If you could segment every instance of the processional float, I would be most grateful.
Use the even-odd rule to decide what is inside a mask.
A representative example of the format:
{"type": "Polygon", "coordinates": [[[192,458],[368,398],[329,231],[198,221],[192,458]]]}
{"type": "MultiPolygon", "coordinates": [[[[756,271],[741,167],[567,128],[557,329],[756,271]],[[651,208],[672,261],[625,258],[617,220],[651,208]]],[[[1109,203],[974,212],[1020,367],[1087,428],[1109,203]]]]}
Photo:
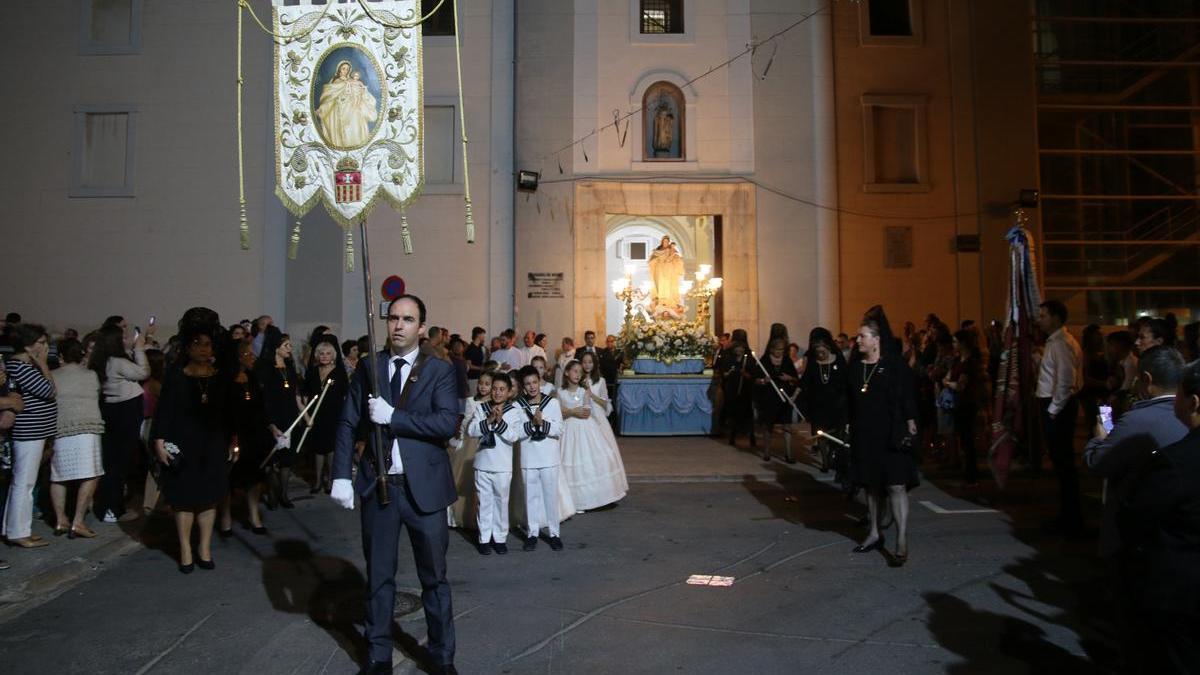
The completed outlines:
{"type": "MultiPolygon", "coordinates": [[[[237,0],[237,126],[241,249],[249,250],[250,238],[245,206],[242,95],[244,85],[242,48],[246,14],[274,41],[274,134],[276,195],[296,219],[289,238],[288,257],[296,258],[301,232],[300,219],[319,202],[345,231],[344,255],[347,273],[354,270],[353,227],[357,225],[360,237],[364,298],[370,346],[368,371],[374,396],[381,395],[376,368],[375,312],[370,269],[367,216],[382,201],[401,211],[401,237],[406,254],[414,252],[405,209],[418,196],[424,186],[422,24],[440,11],[453,12],[463,167],[468,167],[457,0],[441,0],[428,15],[420,15],[420,0],[363,0],[285,5],[283,0],[274,0],[270,27],[259,18],[248,0],[237,0]]],[[[475,241],[469,178],[464,171],[465,219],[468,243],[475,241]]],[[[384,467],[382,427],[375,425],[375,466],[384,467]]],[[[387,485],[380,469],[375,489],[381,504],[389,501],[387,485]]]]}

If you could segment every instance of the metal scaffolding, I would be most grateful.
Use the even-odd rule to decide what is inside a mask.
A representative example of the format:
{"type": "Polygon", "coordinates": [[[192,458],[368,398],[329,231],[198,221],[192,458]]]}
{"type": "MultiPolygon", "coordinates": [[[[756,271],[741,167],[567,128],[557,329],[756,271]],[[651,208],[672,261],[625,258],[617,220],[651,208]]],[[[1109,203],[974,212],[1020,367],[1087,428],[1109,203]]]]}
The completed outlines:
{"type": "Polygon", "coordinates": [[[1042,198],[1042,250],[1046,293],[1080,309],[1086,307],[1087,322],[1121,324],[1138,313],[1174,311],[1184,320],[1200,320],[1200,192],[1200,16],[1196,0],[1035,0],[1032,20],[1040,187],[1042,198]]]}

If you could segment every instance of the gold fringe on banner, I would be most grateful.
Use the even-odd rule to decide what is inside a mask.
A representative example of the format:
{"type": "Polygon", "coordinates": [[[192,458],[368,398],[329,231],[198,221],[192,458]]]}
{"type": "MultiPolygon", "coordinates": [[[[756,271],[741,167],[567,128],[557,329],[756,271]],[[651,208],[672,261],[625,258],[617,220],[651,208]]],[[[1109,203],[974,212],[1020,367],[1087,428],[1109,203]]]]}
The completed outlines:
{"type": "Polygon", "coordinates": [[[237,60],[236,97],[237,107],[236,116],[237,130],[239,207],[240,211],[239,222],[240,246],[242,250],[249,250],[250,246],[248,221],[245,206],[243,130],[242,107],[242,98],[244,81],[243,77],[242,58],[243,28],[243,9],[246,5],[244,0],[238,2],[237,27],[237,60]]]}
{"type": "Polygon", "coordinates": [[[297,258],[301,232],[301,221],[298,217],[291,232],[288,250],[288,258],[293,261],[297,258]]]}
{"type": "Polygon", "coordinates": [[[411,235],[405,210],[402,208],[400,212],[400,218],[402,242],[405,254],[413,254],[413,248],[411,235]]]}
{"type": "Polygon", "coordinates": [[[354,258],[354,245],[353,232],[348,228],[346,229],[345,246],[345,271],[349,273],[354,271],[355,267],[354,258]]]}
{"type": "Polygon", "coordinates": [[[473,219],[469,175],[468,141],[465,111],[460,40],[461,28],[459,24],[459,18],[458,0],[454,0],[453,4],[455,27],[455,52],[457,69],[461,138],[463,158],[463,169],[465,216],[468,243],[475,243],[475,228],[473,219]]]}

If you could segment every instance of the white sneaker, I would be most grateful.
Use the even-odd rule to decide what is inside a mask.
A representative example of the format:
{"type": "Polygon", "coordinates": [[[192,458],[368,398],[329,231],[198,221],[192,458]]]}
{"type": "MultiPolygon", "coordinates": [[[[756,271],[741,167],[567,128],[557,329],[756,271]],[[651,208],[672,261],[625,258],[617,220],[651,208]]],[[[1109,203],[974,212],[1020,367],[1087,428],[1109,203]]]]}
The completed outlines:
{"type": "Polygon", "coordinates": [[[106,510],[106,511],[102,519],[102,522],[110,524],[114,524],[118,522],[118,520],[114,513],[110,510],[106,510]]]}

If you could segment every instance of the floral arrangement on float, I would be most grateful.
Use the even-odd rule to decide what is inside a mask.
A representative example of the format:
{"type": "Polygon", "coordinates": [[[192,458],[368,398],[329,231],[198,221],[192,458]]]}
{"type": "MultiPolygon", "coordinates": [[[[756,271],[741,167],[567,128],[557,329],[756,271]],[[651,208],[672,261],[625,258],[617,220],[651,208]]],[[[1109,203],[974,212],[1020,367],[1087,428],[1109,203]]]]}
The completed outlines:
{"type": "Polygon", "coordinates": [[[710,353],[715,343],[702,322],[695,320],[648,320],[643,317],[633,317],[624,325],[619,339],[623,350],[636,372],[647,372],[661,374],[665,371],[651,364],[660,364],[677,367],[668,369],[675,373],[703,372],[705,355],[710,353]]]}

